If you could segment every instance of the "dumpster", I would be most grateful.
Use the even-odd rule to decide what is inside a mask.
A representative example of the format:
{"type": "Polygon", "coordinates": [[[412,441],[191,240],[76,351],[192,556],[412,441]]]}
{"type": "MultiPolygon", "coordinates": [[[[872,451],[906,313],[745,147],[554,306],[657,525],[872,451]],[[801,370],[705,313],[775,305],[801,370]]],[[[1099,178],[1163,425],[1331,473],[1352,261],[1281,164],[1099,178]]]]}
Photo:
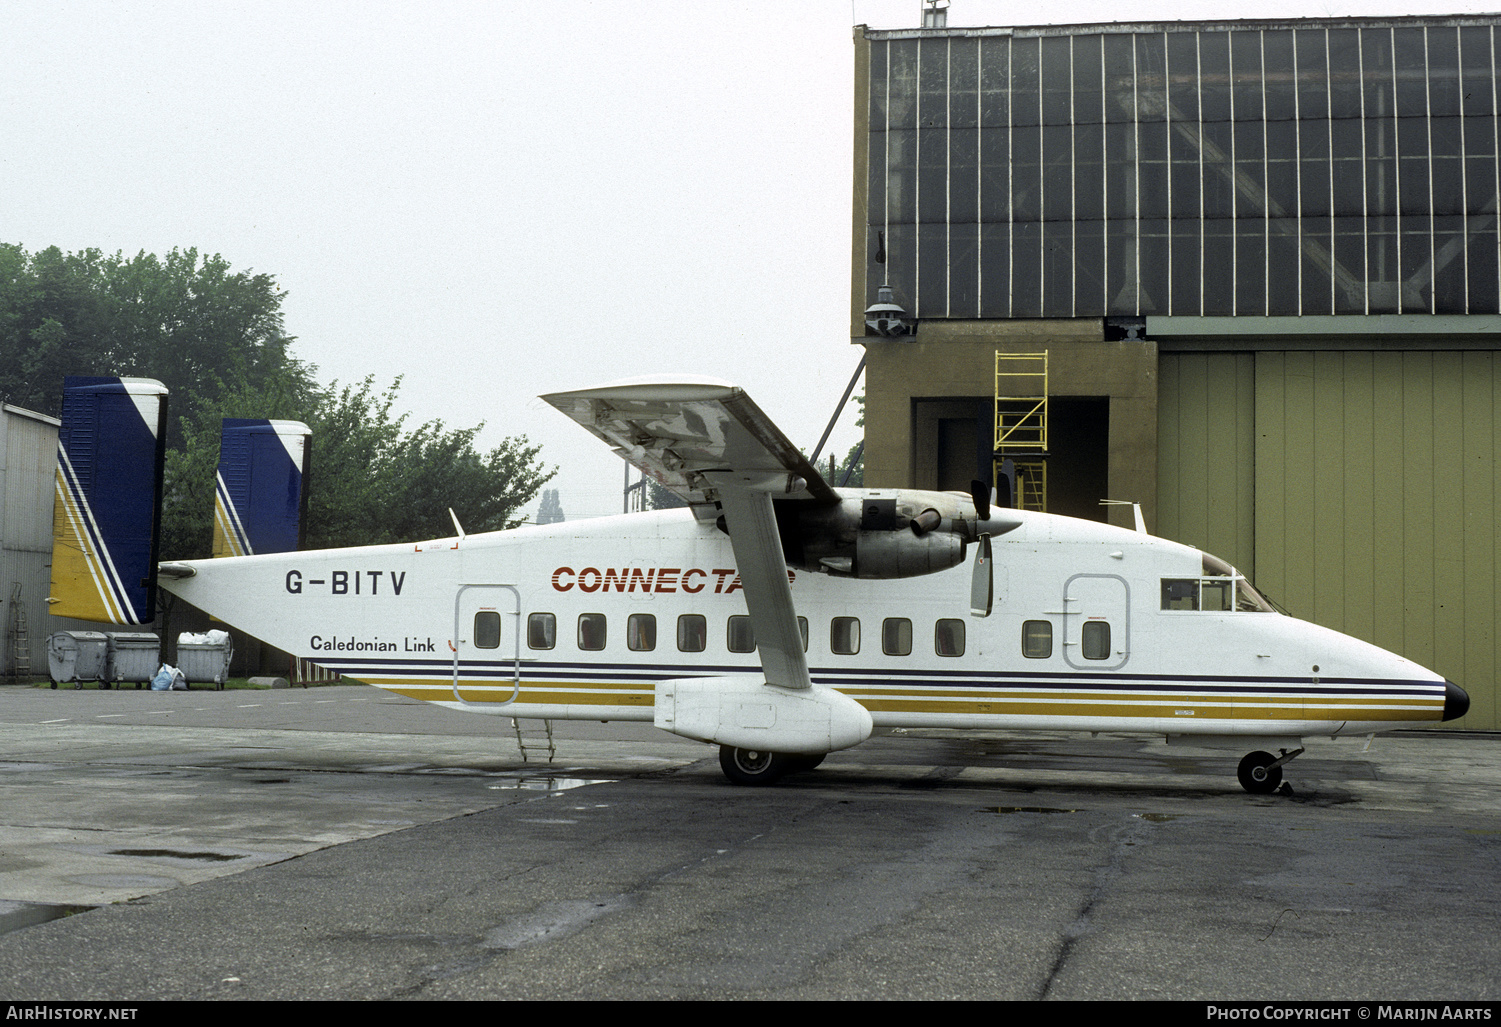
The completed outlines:
{"type": "Polygon", "coordinates": [[[212,630],[203,634],[183,633],[179,636],[177,650],[178,667],[188,683],[214,683],[221,691],[227,679],[233,648],[231,639],[226,631],[212,630]]]}
{"type": "Polygon", "coordinates": [[[103,678],[107,654],[107,638],[104,633],[89,631],[58,631],[48,638],[48,659],[51,687],[55,689],[60,682],[74,682],[76,687],[81,689],[84,681],[99,681],[103,678]]]}
{"type": "Polygon", "coordinates": [[[157,634],[148,632],[108,632],[108,649],[104,681],[112,683],[134,682],[138,690],[155,675],[159,665],[160,643],[157,634]]]}

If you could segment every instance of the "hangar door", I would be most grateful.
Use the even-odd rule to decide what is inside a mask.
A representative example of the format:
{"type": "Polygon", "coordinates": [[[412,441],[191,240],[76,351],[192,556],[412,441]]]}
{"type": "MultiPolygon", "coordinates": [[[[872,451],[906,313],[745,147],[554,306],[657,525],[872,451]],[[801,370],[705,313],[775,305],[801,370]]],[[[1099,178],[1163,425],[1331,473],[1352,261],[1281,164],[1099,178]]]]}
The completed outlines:
{"type": "Polygon", "coordinates": [[[1498,520],[1501,515],[1501,362],[1493,351],[1348,351],[1163,354],[1159,416],[1159,533],[1217,553],[1247,572],[1273,598],[1293,613],[1410,657],[1465,686],[1473,699],[1472,712],[1453,727],[1500,728],[1496,683],[1501,674],[1498,520]]]}

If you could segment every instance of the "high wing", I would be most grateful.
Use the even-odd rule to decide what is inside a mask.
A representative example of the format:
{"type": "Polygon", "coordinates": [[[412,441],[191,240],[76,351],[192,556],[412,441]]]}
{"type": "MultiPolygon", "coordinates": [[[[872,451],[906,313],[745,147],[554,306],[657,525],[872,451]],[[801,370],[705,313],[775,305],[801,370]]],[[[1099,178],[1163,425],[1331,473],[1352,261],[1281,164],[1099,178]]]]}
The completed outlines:
{"type": "Polygon", "coordinates": [[[634,379],[594,388],[541,397],[607,443],[625,459],[689,502],[699,516],[714,516],[712,503],[718,503],[729,532],[767,684],[809,690],[811,684],[772,502],[773,496],[837,505],[841,498],[741,388],[713,379],[658,381],[634,379]]]}

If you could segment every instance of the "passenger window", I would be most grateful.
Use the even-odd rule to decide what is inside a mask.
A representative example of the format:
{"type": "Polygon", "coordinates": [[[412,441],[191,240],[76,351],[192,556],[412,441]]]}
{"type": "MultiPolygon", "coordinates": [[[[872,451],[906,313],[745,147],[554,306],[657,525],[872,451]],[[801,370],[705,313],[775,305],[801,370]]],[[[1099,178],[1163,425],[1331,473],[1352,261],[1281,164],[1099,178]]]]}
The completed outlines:
{"type": "Polygon", "coordinates": [[[633,651],[651,651],[655,649],[656,641],[656,619],[654,615],[646,614],[633,614],[628,617],[627,632],[628,648],[633,651]]]}
{"type": "Polygon", "coordinates": [[[677,645],[681,652],[701,652],[705,650],[707,633],[706,626],[706,618],[702,615],[680,615],[677,624],[677,645]]]}
{"type": "Polygon", "coordinates": [[[831,622],[830,646],[833,653],[843,655],[851,655],[858,654],[860,647],[860,623],[857,617],[834,617],[831,622]]]}
{"type": "Polygon", "coordinates": [[[1110,627],[1107,621],[1093,620],[1085,622],[1081,631],[1082,654],[1085,659],[1096,660],[1105,660],[1111,656],[1110,627]]]}
{"type": "Polygon", "coordinates": [[[578,622],[578,649],[588,651],[599,651],[604,649],[606,645],[606,616],[598,613],[587,613],[579,615],[578,622]]]}
{"type": "Polygon", "coordinates": [[[551,613],[532,613],[528,619],[528,647],[537,650],[550,650],[554,648],[556,643],[556,616],[551,613]]]}
{"type": "Polygon", "coordinates": [[[959,657],[965,654],[965,622],[960,619],[939,619],[935,625],[934,647],[937,655],[945,657],[959,657]]]}
{"type": "Polygon", "coordinates": [[[1022,645],[1024,657],[1035,659],[1049,658],[1052,653],[1052,626],[1049,620],[1029,620],[1024,622],[1022,630],[1022,645]]]}
{"type": "Polygon", "coordinates": [[[809,639],[809,623],[806,617],[799,616],[797,618],[801,639],[803,652],[806,653],[808,649],[809,639]]]}
{"type": "Polygon", "coordinates": [[[886,618],[882,624],[882,650],[885,655],[904,656],[910,655],[912,646],[912,630],[911,621],[906,618],[886,618]]]}
{"type": "Polygon", "coordinates": [[[739,653],[748,653],[755,651],[755,642],[753,630],[749,616],[743,615],[734,615],[728,618],[727,627],[727,647],[730,652],[739,653]]]}
{"type": "Polygon", "coordinates": [[[480,611],[475,614],[473,632],[474,646],[478,648],[489,649],[499,648],[501,632],[501,615],[495,611],[480,611]]]}

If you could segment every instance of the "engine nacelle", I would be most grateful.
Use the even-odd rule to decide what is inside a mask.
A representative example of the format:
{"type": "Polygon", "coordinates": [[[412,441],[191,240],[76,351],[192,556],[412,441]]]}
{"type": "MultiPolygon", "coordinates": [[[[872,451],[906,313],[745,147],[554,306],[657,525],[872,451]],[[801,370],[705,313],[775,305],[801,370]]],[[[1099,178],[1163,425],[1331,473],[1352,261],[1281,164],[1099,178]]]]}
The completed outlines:
{"type": "Polygon", "coordinates": [[[806,504],[789,504],[781,513],[783,541],[789,565],[807,570],[861,578],[899,578],[917,576],[951,568],[964,561],[966,543],[976,538],[977,518],[970,499],[953,494],[913,490],[839,490],[843,501],[837,506],[811,507],[806,504]]]}

